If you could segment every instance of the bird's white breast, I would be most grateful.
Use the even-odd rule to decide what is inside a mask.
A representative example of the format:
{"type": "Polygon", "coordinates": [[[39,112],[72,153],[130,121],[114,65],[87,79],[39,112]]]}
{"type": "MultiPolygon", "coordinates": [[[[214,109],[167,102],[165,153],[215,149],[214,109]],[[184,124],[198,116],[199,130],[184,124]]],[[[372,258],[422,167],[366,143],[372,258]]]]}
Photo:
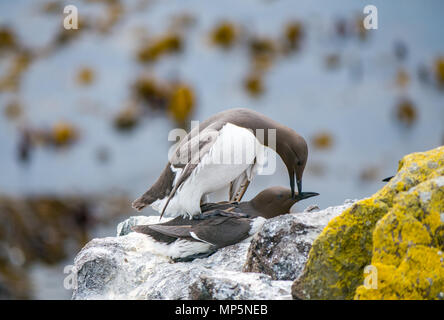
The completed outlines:
{"type": "Polygon", "coordinates": [[[182,239],[178,239],[173,242],[169,244],[160,242],[155,240],[150,236],[146,235],[148,250],[155,254],[163,256],[170,257],[174,259],[179,258],[184,258],[196,254],[207,252],[211,249],[211,244],[199,241],[193,241],[182,239]]]}

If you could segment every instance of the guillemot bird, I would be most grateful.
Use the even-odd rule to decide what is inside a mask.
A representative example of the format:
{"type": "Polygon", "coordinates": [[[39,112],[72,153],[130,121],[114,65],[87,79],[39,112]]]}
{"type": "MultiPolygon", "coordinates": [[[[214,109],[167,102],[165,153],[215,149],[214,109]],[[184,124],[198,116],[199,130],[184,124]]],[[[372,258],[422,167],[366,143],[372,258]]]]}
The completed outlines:
{"type": "Polygon", "coordinates": [[[176,216],[180,215],[192,217],[201,213],[201,204],[206,202],[207,196],[211,194],[223,194],[222,200],[237,201],[241,200],[251,180],[261,169],[265,161],[264,149],[257,146],[268,147],[274,149],[286,165],[290,180],[291,195],[295,197],[295,176],[298,193],[302,193],[302,177],[308,154],[307,144],[304,138],[291,129],[258,112],[248,109],[240,108],[223,111],[211,117],[192,130],[181,140],[162,173],[152,187],[145,192],[142,196],[134,201],[132,207],[139,211],[149,204],[155,210],[168,216],[176,216]],[[235,152],[233,161],[232,154],[233,147],[235,152]],[[220,162],[221,156],[225,161],[220,162]],[[272,138],[275,132],[275,140],[272,138]],[[232,161],[226,162],[226,158],[232,161]]]}
{"type": "Polygon", "coordinates": [[[196,258],[202,258],[210,255],[220,248],[240,242],[252,236],[259,231],[266,219],[272,218],[289,212],[291,207],[298,201],[319,195],[314,192],[306,192],[293,196],[291,190],[283,187],[273,187],[264,190],[250,201],[242,202],[233,202],[209,203],[201,206],[202,214],[196,219],[191,220],[181,216],[164,223],[149,225],[140,225],[132,227],[133,231],[147,235],[151,241],[151,248],[154,253],[169,257],[176,261],[190,261],[196,258]]]}

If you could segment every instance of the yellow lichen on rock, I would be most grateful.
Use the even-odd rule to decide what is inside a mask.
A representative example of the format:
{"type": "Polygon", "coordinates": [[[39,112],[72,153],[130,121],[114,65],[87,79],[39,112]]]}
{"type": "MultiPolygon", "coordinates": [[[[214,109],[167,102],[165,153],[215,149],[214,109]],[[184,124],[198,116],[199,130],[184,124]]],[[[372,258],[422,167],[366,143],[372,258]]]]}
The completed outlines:
{"type": "Polygon", "coordinates": [[[369,197],[359,202],[331,221],[315,241],[310,251],[308,261],[303,275],[293,285],[293,296],[305,299],[347,299],[353,297],[353,292],[350,292],[350,288],[356,288],[363,280],[362,269],[369,264],[372,251],[371,232],[376,223],[387,211],[387,205],[383,202],[369,197]]]}
{"type": "Polygon", "coordinates": [[[444,225],[440,215],[444,212],[444,177],[442,176],[424,182],[406,192],[397,195],[394,200],[394,207],[377,224],[373,233],[373,254],[371,264],[382,270],[391,270],[378,275],[378,287],[374,289],[366,289],[364,285],[357,288],[355,298],[360,299],[427,299],[444,298],[444,263],[442,242],[438,239],[442,237],[440,231],[444,225]]]}
{"type": "Polygon", "coordinates": [[[444,232],[444,146],[429,151],[407,155],[400,161],[397,175],[393,178],[379,191],[371,197],[360,201],[330,222],[313,244],[304,273],[293,285],[293,296],[298,298],[313,299],[426,299],[444,298],[444,268],[442,252],[444,248],[443,236],[444,232]],[[363,284],[365,267],[370,264],[377,269],[377,289],[367,289],[363,284]]]}

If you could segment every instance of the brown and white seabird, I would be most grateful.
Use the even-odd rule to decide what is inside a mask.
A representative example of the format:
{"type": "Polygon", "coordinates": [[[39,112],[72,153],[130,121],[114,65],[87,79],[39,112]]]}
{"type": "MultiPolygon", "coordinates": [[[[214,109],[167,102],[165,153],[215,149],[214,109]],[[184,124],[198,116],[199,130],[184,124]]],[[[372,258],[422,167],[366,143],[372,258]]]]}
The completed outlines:
{"type": "Polygon", "coordinates": [[[255,146],[265,146],[275,149],[287,167],[290,180],[291,194],[295,196],[295,176],[298,193],[302,193],[302,177],[308,154],[307,144],[304,138],[288,127],[283,125],[260,113],[248,109],[240,108],[223,111],[211,117],[192,130],[179,144],[157,181],[140,197],[133,202],[132,207],[139,211],[148,205],[157,211],[168,216],[176,216],[180,215],[192,217],[201,213],[201,204],[206,202],[206,197],[211,194],[223,194],[223,198],[218,200],[240,201],[254,175],[259,171],[264,163],[264,156],[263,149],[255,146]],[[241,161],[233,161],[228,164],[216,160],[231,152],[234,144],[234,151],[239,147],[244,151],[250,150],[241,155],[241,161]],[[275,144],[269,140],[269,130],[275,130],[276,136],[275,144]],[[257,130],[263,130],[263,134],[256,135],[257,130]]]}
{"type": "Polygon", "coordinates": [[[202,205],[202,214],[196,219],[190,219],[179,216],[174,219],[164,223],[149,225],[140,225],[132,227],[133,231],[145,234],[150,238],[152,251],[158,254],[169,257],[176,261],[187,261],[208,256],[223,247],[237,243],[250,237],[259,231],[266,219],[272,218],[282,214],[286,214],[295,203],[301,200],[318,195],[318,193],[306,192],[292,196],[291,190],[283,187],[271,187],[261,192],[250,201],[242,202],[234,202],[210,203],[202,205]]]}

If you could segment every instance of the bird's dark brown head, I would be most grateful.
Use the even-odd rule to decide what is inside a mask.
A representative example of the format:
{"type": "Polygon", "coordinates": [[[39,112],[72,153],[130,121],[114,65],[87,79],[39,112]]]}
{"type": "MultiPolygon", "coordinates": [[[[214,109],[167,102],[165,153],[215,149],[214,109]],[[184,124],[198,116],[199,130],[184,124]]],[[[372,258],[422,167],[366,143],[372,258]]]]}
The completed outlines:
{"type": "Polygon", "coordinates": [[[253,198],[250,202],[255,209],[260,212],[263,217],[268,219],[282,214],[288,213],[293,205],[297,202],[320,194],[313,192],[304,192],[300,194],[298,193],[293,197],[291,190],[285,187],[275,186],[266,189],[262,191],[253,198]]]}
{"type": "Polygon", "coordinates": [[[290,182],[290,186],[293,198],[295,195],[295,181],[297,186],[298,194],[302,193],[302,178],[308,156],[308,149],[307,144],[304,138],[291,129],[285,128],[286,129],[279,132],[277,138],[277,153],[279,154],[286,166],[288,171],[290,182]]]}

